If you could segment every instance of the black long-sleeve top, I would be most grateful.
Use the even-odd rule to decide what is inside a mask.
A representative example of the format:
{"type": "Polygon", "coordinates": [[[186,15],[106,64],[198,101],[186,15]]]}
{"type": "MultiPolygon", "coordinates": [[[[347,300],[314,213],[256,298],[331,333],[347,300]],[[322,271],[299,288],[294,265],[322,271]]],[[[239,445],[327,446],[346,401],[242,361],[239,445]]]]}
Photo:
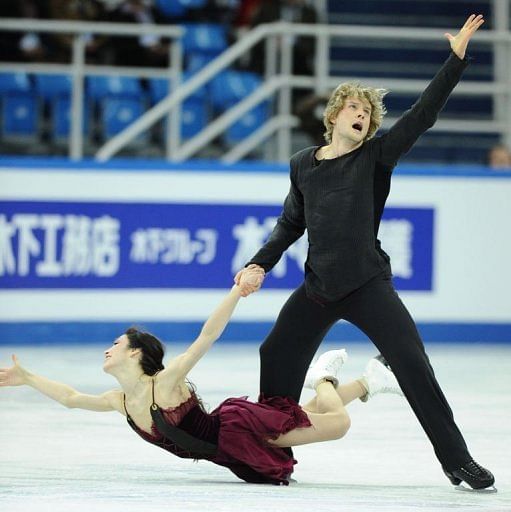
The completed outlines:
{"type": "Polygon", "coordinates": [[[249,262],[260,265],[267,273],[277,263],[285,250],[308,229],[309,249],[305,267],[305,284],[308,295],[327,302],[341,299],[380,273],[390,271],[389,258],[381,248],[377,235],[384,206],[390,190],[390,176],[400,156],[409,151],[419,136],[434,124],[449,95],[457,84],[469,61],[451,54],[417,101],[385,134],[365,142],[355,150],[336,158],[317,161],[315,155],[319,146],[306,148],[293,155],[290,162],[290,190],[284,202],[283,210],[273,231],[265,244],[249,262]]]}

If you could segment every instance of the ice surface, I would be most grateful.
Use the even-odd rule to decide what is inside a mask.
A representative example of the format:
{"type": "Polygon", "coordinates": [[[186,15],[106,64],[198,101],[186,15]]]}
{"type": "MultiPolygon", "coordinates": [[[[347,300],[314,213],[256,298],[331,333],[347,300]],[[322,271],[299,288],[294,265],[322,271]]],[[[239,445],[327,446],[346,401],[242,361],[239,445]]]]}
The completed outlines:
{"type": "MultiPolygon", "coordinates": [[[[298,482],[287,487],[244,484],[224,469],[205,462],[195,463],[177,458],[141,440],[119,414],[69,410],[26,387],[0,389],[0,508],[4,512],[77,511],[140,512],[161,510],[214,512],[219,511],[309,512],[436,511],[511,512],[511,461],[510,438],[511,410],[511,345],[433,345],[427,347],[434,368],[473,456],[496,474],[498,494],[484,495],[456,491],[444,476],[429,443],[404,399],[394,396],[378,396],[366,404],[358,402],[351,405],[352,429],[343,440],[295,448],[295,456],[299,461],[294,476],[298,482]]],[[[116,382],[101,370],[104,346],[0,347],[0,366],[7,366],[14,351],[26,367],[35,372],[69,384],[84,392],[97,393],[116,387],[116,382]]],[[[212,408],[228,396],[257,396],[259,367],[257,345],[219,342],[192,373],[192,378],[205,402],[212,408]]],[[[367,361],[376,351],[367,344],[348,345],[350,359],[345,368],[346,379],[358,377],[367,361]]],[[[170,353],[178,353],[183,346],[170,346],[170,353]]],[[[332,344],[323,346],[322,350],[333,348],[332,344]]],[[[312,392],[304,392],[304,401],[312,392]]]]}

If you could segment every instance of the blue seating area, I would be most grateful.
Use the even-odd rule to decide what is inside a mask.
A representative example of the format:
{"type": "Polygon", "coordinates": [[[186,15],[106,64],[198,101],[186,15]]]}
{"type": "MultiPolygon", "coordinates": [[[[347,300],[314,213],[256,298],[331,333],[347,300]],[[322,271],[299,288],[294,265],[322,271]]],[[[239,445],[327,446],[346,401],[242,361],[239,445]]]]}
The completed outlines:
{"type": "Polygon", "coordinates": [[[211,102],[214,107],[224,111],[226,106],[238,101],[252,93],[260,87],[262,83],[261,79],[257,74],[248,72],[242,72],[229,70],[218,74],[211,82],[210,90],[211,96],[211,102]]]}
{"type": "Polygon", "coordinates": [[[0,90],[1,114],[1,135],[3,140],[11,140],[24,139],[33,140],[37,137],[38,123],[38,106],[37,97],[33,90],[31,82],[25,73],[11,73],[7,74],[0,74],[0,90]]]}
{"type": "MultiPolygon", "coordinates": [[[[220,112],[223,112],[254,92],[262,85],[262,80],[260,76],[255,73],[232,71],[227,71],[220,74],[212,80],[210,89],[211,99],[211,105],[220,112]]],[[[269,102],[263,102],[244,114],[239,120],[228,128],[225,135],[225,141],[229,144],[241,141],[259,128],[269,119],[270,107],[269,102]]]]}
{"type": "MultiPolygon", "coordinates": [[[[143,94],[143,90],[139,78],[114,76],[91,76],[86,79],[86,95],[92,111],[96,112],[99,123],[100,137],[104,140],[112,137],[121,131],[143,114],[146,104],[143,94]]],[[[136,142],[145,142],[148,134],[142,134],[136,142]]]]}
{"type": "MultiPolygon", "coordinates": [[[[2,107],[2,131],[0,142],[7,142],[15,135],[20,140],[28,138],[43,140],[52,145],[66,143],[70,133],[71,77],[57,74],[0,73],[0,100],[2,107]]],[[[141,79],[123,76],[88,76],[85,82],[84,116],[83,131],[86,142],[96,147],[118,133],[167,95],[169,82],[165,79],[141,79]]],[[[227,71],[216,80],[192,94],[182,105],[181,138],[186,139],[194,136],[213,119],[260,85],[261,79],[251,72],[227,71]]],[[[186,71],[183,75],[185,80],[201,69],[229,46],[226,27],[213,23],[187,23],[182,25],[186,30],[182,41],[186,71]]],[[[268,117],[266,106],[249,113],[223,137],[223,143],[228,144],[241,138],[241,134],[257,129],[268,117]]],[[[155,7],[168,17],[178,16],[186,10],[204,8],[206,0],[164,0],[156,2],[155,7]]],[[[163,135],[166,131],[166,119],[149,132],[139,137],[137,143],[147,142],[162,146],[163,135]]]]}
{"type": "Polygon", "coordinates": [[[100,101],[105,98],[112,97],[135,98],[140,96],[142,92],[142,88],[138,79],[133,77],[109,76],[91,76],[87,78],[87,93],[91,100],[96,101],[100,101]]]}
{"type": "MultiPolygon", "coordinates": [[[[70,133],[71,99],[71,76],[0,72],[0,143],[38,142],[49,145],[49,151],[64,152],[70,133]]],[[[333,40],[330,53],[329,75],[362,80],[378,77],[382,87],[386,87],[385,79],[407,78],[426,81],[432,77],[448,54],[448,42],[442,39],[438,43],[411,41],[401,45],[396,36],[396,41],[374,41],[364,38],[333,40]]],[[[82,129],[89,153],[122,130],[168,94],[170,81],[165,78],[142,79],[116,75],[112,76],[88,76],[85,82],[84,116],[82,129]]],[[[487,20],[485,27],[491,28],[492,18],[488,1],[468,0],[453,2],[442,0],[421,1],[369,0],[348,3],[331,0],[328,4],[328,20],[332,23],[379,25],[456,28],[470,12],[482,12],[487,20]]],[[[229,69],[221,73],[185,100],[182,106],[180,138],[186,140],[196,135],[214,119],[262,86],[262,78],[254,73],[229,69]]],[[[466,133],[462,140],[454,134],[434,135],[427,133],[405,159],[414,160],[464,161],[483,162],[489,146],[498,140],[499,134],[466,133]],[[461,141],[464,151],[457,151],[461,141]]],[[[182,40],[184,56],[184,81],[196,73],[229,47],[228,29],[220,23],[180,23],[186,30],[182,40]]],[[[215,143],[224,148],[237,143],[258,129],[269,119],[272,109],[271,102],[265,102],[252,109],[227,129],[215,143]]],[[[490,120],[494,109],[491,95],[456,96],[449,99],[443,113],[451,119],[461,119],[468,115],[471,119],[490,120]]],[[[473,61],[463,76],[470,81],[490,81],[494,74],[493,53],[488,45],[475,45],[469,49],[473,61]]],[[[185,16],[186,12],[206,8],[207,0],[154,0],[154,7],[170,20],[185,16]]],[[[162,149],[168,130],[166,118],[146,133],[141,135],[132,147],[162,149]]],[[[385,101],[390,116],[397,117],[413,104],[419,94],[400,93],[391,90],[385,101]]]]}
{"type": "MultiPolygon", "coordinates": [[[[192,137],[201,131],[207,124],[209,119],[207,89],[206,87],[201,87],[183,102],[181,113],[181,130],[180,137],[186,139],[192,137]]],[[[168,80],[164,79],[150,79],[148,83],[151,104],[156,104],[167,96],[170,89],[168,80]]],[[[192,74],[186,72],[182,77],[185,82],[192,74]]],[[[165,120],[163,123],[165,134],[167,129],[165,120]]]]}
{"type": "MultiPolygon", "coordinates": [[[[71,128],[70,118],[71,120],[71,100],[70,96],[58,96],[51,100],[50,107],[50,123],[52,127],[52,136],[54,141],[61,144],[65,143],[70,135],[71,128]]],[[[84,105],[84,114],[82,128],[82,133],[87,134],[89,129],[90,123],[89,117],[87,115],[86,105],[84,105]]]]}
{"type": "Polygon", "coordinates": [[[201,23],[190,23],[183,25],[185,32],[183,39],[183,47],[185,54],[192,54],[197,53],[215,56],[223,52],[228,47],[226,29],[222,25],[201,23]]]}
{"type": "Polygon", "coordinates": [[[244,114],[240,119],[228,128],[225,135],[225,139],[228,144],[232,144],[240,141],[250,135],[264,124],[269,118],[269,104],[260,104],[244,114]]]}
{"type": "MultiPolygon", "coordinates": [[[[47,139],[65,150],[70,132],[71,82],[69,75],[28,75],[24,73],[0,73],[1,142],[33,142],[41,139],[41,133],[46,126],[47,139]]],[[[149,107],[160,101],[169,93],[169,81],[165,79],[152,79],[143,81],[130,77],[91,77],[86,80],[83,131],[86,140],[99,144],[116,134],[138,117],[149,107]]],[[[252,73],[231,70],[220,74],[209,83],[192,94],[182,105],[180,138],[185,140],[197,134],[213,119],[254,91],[261,85],[261,78],[252,73]]],[[[498,134],[469,134],[427,133],[404,159],[411,161],[447,161],[483,163],[488,149],[498,141],[498,134]]],[[[222,138],[224,143],[229,146],[242,140],[259,128],[269,119],[271,105],[267,102],[255,107],[227,129],[222,138]]],[[[458,97],[449,99],[444,111],[452,118],[460,117],[469,114],[471,118],[488,119],[493,107],[489,97],[458,97]]],[[[398,94],[391,91],[385,101],[390,116],[397,117],[412,105],[416,98],[414,94],[398,94]]],[[[141,135],[134,145],[153,143],[162,147],[167,128],[165,119],[149,133],[141,135]]],[[[192,73],[185,73],[182,79],[187,80],[192,73]]]]}
{"type": "Polygon", "coordinates": [[[163,15],[169,18],[177,18],[181,17],[185,15],[189,9],[194,9],[201,8],[205,6],[208,0],[156,0],[154,3],[156,9],[163,15]]]}
{"type": "Polygon", "coordinates": [[[35,90],[39,96],[41,98],[47,101],[50,101],[58,97],[70,97],[72,88],[72,81],[70,75],[58,74],[49,75],[45,74],[34,75],[34,82],[35,90]]]}
{"type": "Polygon", "coordinates": [[[191,23],[182,25],[186,31],[182,41],[185,58],[186,69],[190,71],[198,71],[213,59],[227,49],[228,45],[227,40],[227,33],[225,27],[216,24],[191,23]]]}
{"type": "MultiPolygon", "coordinates": [[[[0,99],[2,118],[2,131],[0,141],[19,140],[47,140],[51,144],[64,145],[69,139],[72,82],[70,76],[57,74],[0,73],[0,99]]],[[[169,90],[169,79],[159,78],[142,80],[134,77],[108,76],[88,76],[85,81],[85,86],[83,134],[88,143],[98,145],[121,131],[167,95],[169,90]]],[[[209,83],[195,91],[182,105],[180,138],[187,139],[197,134],[213,119],[261,86],[261,78],[254,73],[230,70],[221,74],[209,83]]],[[[223,143],[229,145],[241,140],[262,125],[269,118],[269,106],[265,104],[254,109],[227,130],[223,137],[223,143]]],[[[167,129],[166,119],[148,133],[141,134],[134,145],[151,142],[161,146],[167,129]]],[[[188,71],[183,74],[183,80],[188,80],[193,73],[188,71]]]]}
{"type": "MultiPolygon", "coordinates": [[[[52,128],[52,139],[56,142],[62,142],[66,140],[70,133],[71,103],[71,99],[72,81],[70,75],[58,74],[48,75],[43,74],[33,75],[34,88],[39,100],[48,111],[48,114],[52,128]]],[[[89,123],[88,115],[84,115],[84,119],[82,131],[85,135],[88,131],[89,123]]],[[[86,105],[84,105],[84,112],[87,112],[86,105]]]]}

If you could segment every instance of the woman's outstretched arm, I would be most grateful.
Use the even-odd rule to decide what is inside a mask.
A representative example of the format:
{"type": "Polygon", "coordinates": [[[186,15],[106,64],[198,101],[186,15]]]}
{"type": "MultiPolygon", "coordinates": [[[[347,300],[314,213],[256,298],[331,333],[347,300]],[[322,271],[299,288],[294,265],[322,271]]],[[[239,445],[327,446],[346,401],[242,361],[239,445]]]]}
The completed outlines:
{"type": "MultiPolygon", "coordinates": [[[[240,286],[234,285],[230,291],[213,312],[203,326],[199,335],[196,339],[184,353],[172,360],[164,371],[160,375],[168,374],[178,379],[186,377],[188,373],[210,348],[213,344],[221,335],[228,323],[242,295],[240,286]]],[[[254,268],[244,273],[243,282],[251,286],[255,286],[263,280],[264,276],[264,270],[257,268],[254,268]]]]}
{"type": "Polygon", "coordinates": [[[0,387],[16,386],[25,385],[32,387],[41,393],[69,408],[78,408],[96,411],[107,411],[118,410],[117,403],[120,399],[120,391],[114,390],[98,395],[90,395],[81,393],[66,384],[50,380],[45,377],[31,373],[20,365],[17,358],[14,354],[12,358],[14,365],[9,368],[0,368],[0,387]]]}
{"type": "Polygon", "coordinates": [[[199,335],[184,353],[172,360],[162,374],[162,378],[167,371],[173,377],[179,379],[186,377],[188,373],[210,348],[213,344],[221,335],[232,315],[238,302],[241,297],[240,289],[236,284],[225,297],[213,312],[203,326],[199,335]]]}

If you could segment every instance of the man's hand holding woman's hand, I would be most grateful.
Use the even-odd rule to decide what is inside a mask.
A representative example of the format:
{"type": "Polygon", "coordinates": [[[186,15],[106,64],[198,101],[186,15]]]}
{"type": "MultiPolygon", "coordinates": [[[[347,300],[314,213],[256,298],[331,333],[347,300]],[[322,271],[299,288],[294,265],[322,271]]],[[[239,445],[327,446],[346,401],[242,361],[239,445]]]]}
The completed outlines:
{"type": "Polygon", "coordinates": [[[258,290],[259,290],[263,282],[265,276],[265,272],[263,268],[255,264],[251,264],[239,271],[234,278],[234,282],[240,287],[241,295],[245,297],[258,290]]]}

